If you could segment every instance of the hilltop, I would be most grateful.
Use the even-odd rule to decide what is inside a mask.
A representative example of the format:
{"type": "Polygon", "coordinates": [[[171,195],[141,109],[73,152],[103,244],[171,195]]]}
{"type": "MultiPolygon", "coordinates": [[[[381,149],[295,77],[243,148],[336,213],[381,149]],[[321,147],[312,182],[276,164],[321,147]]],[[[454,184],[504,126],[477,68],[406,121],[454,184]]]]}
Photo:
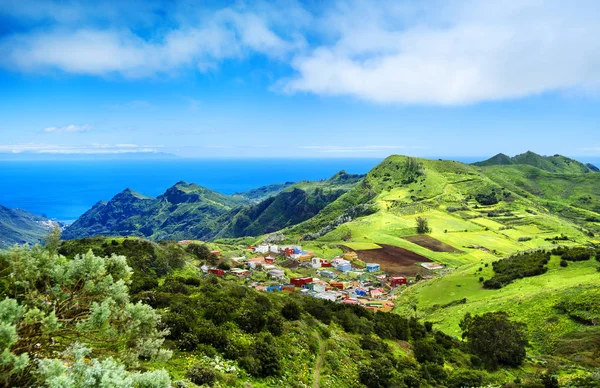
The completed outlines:
{"type": "Polygon", "coordinates": [[[473,163],[473,165],[483,167],[487,166],[508,165],[529,165],[549,172],[558,173],[571,173],[575,174],[584,173],[596,172],[600,171],[597,167],[591,164],[585,164],[570,158],[561,155],[543,156],[537,154],[531,151],[511,157],[500,153],[484,161],[473,163]]]}
{"type": "Polygon", "coordinates": [[[0,249],[6,248],[15,244],[24,244],[26,243],[33,244],[41,242],[44,236],[53,228],[55,223],[47,218],[34,215],[22,209],[10,209],[0,205],[0,249]]]}

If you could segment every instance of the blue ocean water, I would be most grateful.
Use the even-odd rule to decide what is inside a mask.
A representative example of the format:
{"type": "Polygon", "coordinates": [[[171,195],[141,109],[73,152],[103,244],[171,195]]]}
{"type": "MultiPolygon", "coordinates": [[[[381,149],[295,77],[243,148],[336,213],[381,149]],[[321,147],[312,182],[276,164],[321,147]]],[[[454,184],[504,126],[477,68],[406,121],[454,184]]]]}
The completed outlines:
{"type": "Polygon", "coordinates": [[[12,208],[19,208],[65,222],[72,222],[100,200],[109,200],[124,189],[129,188],[146,195],[157,196],[179,181],[195,183],[225,194],[231,194],[270,184],[292,181],[326,179],[342,169],[350,173],[366,173],[382,159],[357,159],[249,160],[222,160],[176,159],[147,160],[25,161],[0,161],[0,205],[12,208]]]}

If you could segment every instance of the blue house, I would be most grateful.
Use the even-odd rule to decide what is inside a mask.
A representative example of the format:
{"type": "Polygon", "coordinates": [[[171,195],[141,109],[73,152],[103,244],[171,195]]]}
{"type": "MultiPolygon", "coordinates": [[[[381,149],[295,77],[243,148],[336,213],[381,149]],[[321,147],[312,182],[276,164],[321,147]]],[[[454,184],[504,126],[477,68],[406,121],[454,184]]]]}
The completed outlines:
{"type": "Polygon", "coordinates": [[[268,292],[273,292],[282,291],[282,286],[280,285],[275,285],[271,286],[268,286],[266,290],[268,292]]]}
{"type": "Polygon", "coordinates": [[[351,263],[347,262],[349,263],[341,263],[337,265],[336,269],[342,272],[348,272],[352,270],[352,266],[351,263]]]}
{"type": "Polygon", "coordinates": [[[376,272],[380,270],[380,265],[376,263],[367,263],[366,266],[366,270],[369,272],[376,272]]]}

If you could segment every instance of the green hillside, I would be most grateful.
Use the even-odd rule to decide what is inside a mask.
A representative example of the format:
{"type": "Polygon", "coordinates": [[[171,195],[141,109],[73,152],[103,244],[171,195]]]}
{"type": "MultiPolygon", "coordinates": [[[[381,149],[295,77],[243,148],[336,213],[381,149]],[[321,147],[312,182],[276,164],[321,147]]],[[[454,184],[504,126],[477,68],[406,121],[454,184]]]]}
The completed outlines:
{"type": "Polygon", "coordinates": [[[279,193],[257,204],[242,208],[234,216],[227,226],[218,234],[216,238],[230,237],[257,236],[277,231],[289,226],[297,224],[313,217],[329,204],[356,185],[364,176],[351,174],[341,171],[327,180],[311,182],[309,181],[299,182],[288,187],[279,193]]]}
{"type": "Polygon", "coordinates": [[[222,226],[221,217],[225,216],[235,208],[246,204],[250,201],[240,196],[227,196],[197,185],[179,182],[164,193],[156,198],[147,197],[128,189],[118,194],[108,202],[99,202],[64,231],[64,238],[69,239],[99,235],[142,236],[157,240],[166,239],[188,239],[193,238],[208,239],[214,236],[222,226]]]}
{"type": "Polygon", "coordinates": [[[527,165],[538,168],[547,172],[577,174],[583,173],[598,172],[598,168],[590,164],[585,164],[570,158],[560,155],[542,156],[530,151],[511,157],[501,153],[487,160],[474,163],[473,164],[480,167],[502,165],[527,165]]]}
{"type": "Polygon", "coordinates": [[[53,227],[54,223],[50,220],[43,217],[36,216],[21,209],[10,209],[0,205],[0,250],[16,244],[23,244],[27,243],[32,244],[39,243],[43,238],[53,227]]]}

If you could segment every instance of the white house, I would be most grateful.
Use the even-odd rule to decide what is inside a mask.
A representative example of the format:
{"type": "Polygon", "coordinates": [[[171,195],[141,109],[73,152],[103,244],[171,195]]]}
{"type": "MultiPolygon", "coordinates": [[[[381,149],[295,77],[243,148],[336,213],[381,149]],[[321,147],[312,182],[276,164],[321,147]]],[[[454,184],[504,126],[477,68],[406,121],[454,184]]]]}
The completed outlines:
{"type": "Polygon", "coordinates": [[[311,264],[312,268],[317,269],[317,268],[321,268],[321,261],[322,259],[317,257],[313,257],[311,260],[311,264]]]}

